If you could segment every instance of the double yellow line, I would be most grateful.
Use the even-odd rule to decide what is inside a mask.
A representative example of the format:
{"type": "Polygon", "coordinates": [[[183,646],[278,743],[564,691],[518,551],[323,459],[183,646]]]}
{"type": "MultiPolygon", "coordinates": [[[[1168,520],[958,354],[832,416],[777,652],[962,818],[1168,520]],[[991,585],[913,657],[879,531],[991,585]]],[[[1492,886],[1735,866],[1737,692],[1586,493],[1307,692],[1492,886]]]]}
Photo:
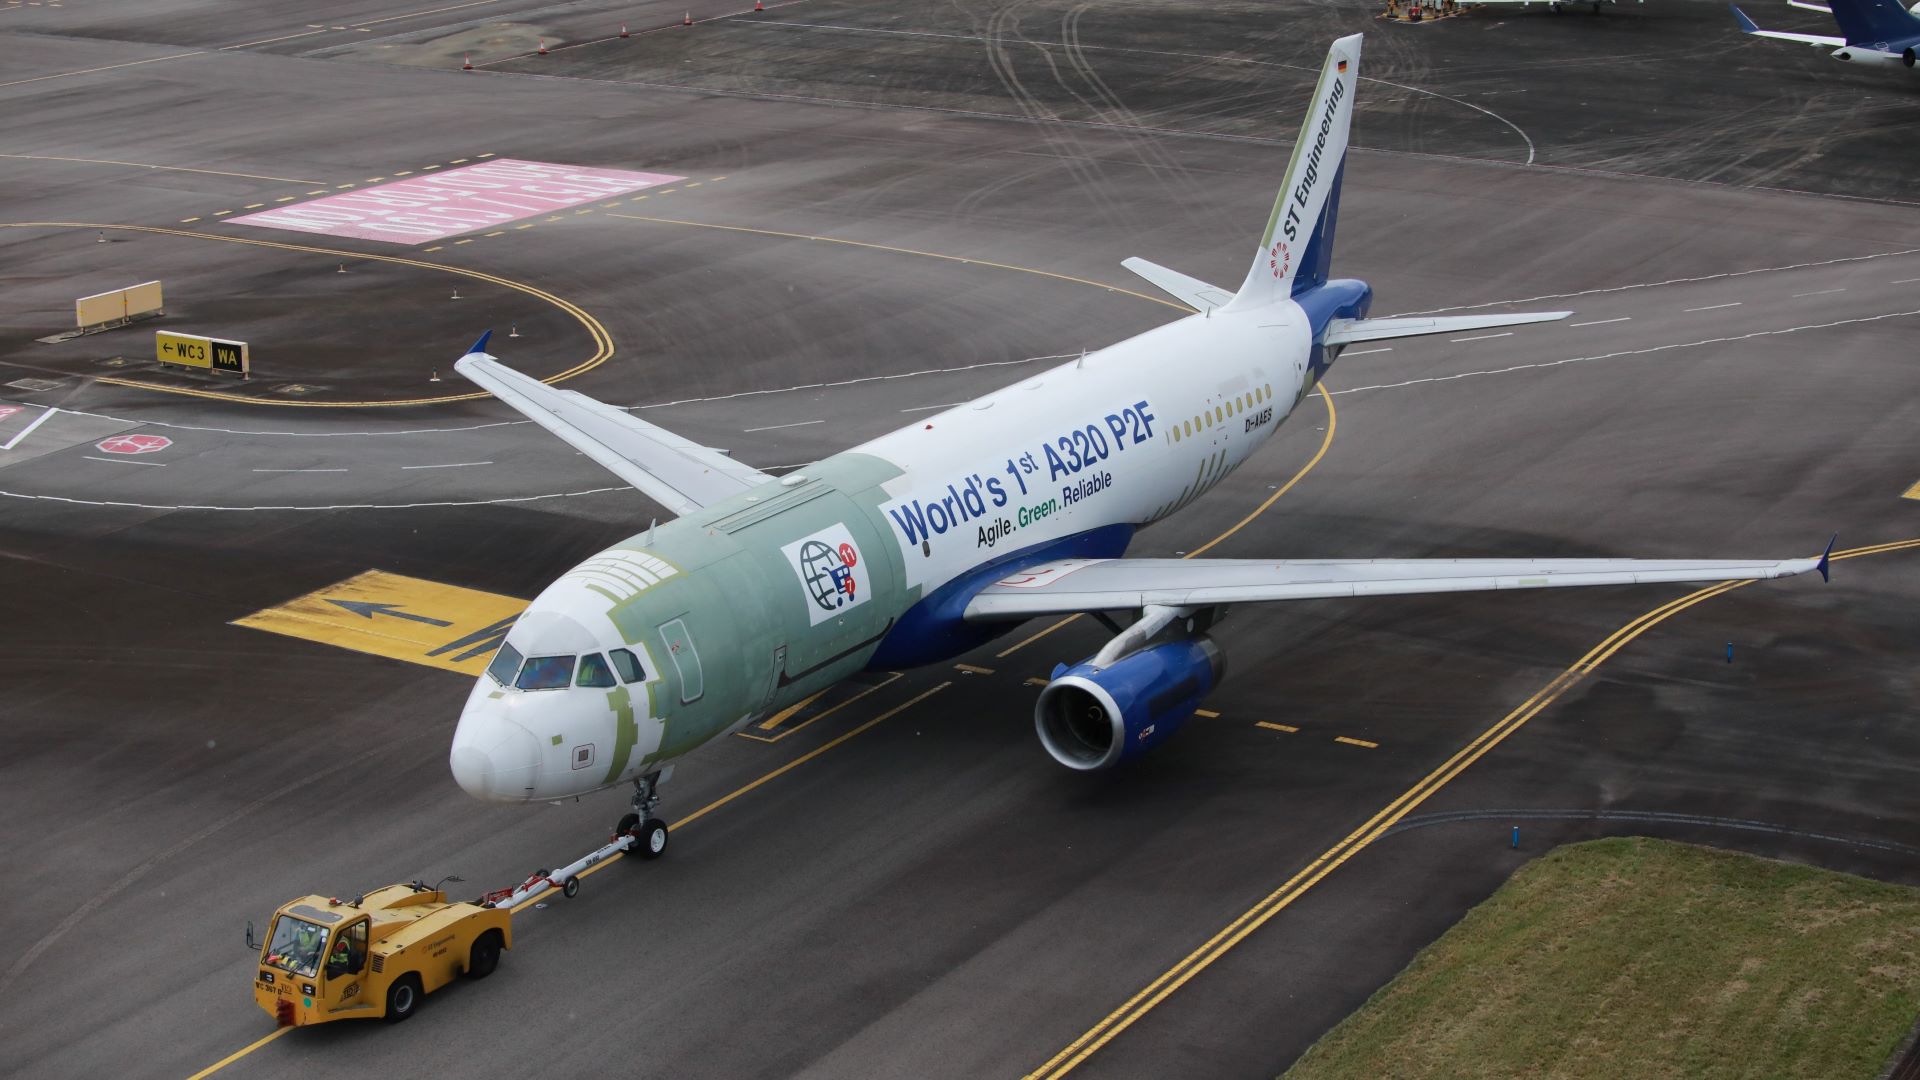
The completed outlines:
{"type": "MultiPolygon", "coordinates": [[[[1327,875],[1385,834],[1391,827],[1627,645],[1649,629],[1691,607],[1753,583],[1753,579],[1722,581],[1659,606],[1620,627],[1542,688],[1369,819],[1121,1005],[1028,1076],[1029,1080],[1049,1080],[1066,1075],[1320,882],[1327,875]]],[[[1920,547],[1920,539],[1909,539],[1833,553],[1831,559],[1845,559],[1920,547]]]]}

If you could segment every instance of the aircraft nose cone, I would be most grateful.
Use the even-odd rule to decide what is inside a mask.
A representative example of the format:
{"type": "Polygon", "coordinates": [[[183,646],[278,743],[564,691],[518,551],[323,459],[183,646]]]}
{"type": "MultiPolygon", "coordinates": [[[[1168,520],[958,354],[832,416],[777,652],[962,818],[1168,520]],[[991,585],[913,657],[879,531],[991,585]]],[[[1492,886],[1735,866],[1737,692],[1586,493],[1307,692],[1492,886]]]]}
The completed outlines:
{"type": "Polygon", "coordinates": [[[448,763],[458,785],[475,798],[490,801],[524,801],[532,797],[538,782],[540,747],[534,736],[524,728],[510,720],[481,711],[470,711],[459,720],[448,763]]]}

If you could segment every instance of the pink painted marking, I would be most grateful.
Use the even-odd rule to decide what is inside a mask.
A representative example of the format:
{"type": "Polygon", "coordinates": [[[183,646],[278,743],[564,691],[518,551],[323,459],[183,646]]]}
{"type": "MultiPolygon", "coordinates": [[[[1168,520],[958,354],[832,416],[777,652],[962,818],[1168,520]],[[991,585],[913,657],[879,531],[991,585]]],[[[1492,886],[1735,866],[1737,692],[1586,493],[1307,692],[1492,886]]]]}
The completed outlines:
{"type": "Polygon", "coordinates": [[[227,221],[296,231],[417,245],[472,231],[489,228],[685,179],[681,176],[505,159],[497,159],[431,175],[413,177],[243,216],[227,221]]]}
{"type": "Polygon", "coordinates": [[[172,440],[164,436],[144,434],[128,434],[111,437],[95,444],[97,449],[106,453],[128,455],[152,453],[165,449],[172,445],[172,440]]]}

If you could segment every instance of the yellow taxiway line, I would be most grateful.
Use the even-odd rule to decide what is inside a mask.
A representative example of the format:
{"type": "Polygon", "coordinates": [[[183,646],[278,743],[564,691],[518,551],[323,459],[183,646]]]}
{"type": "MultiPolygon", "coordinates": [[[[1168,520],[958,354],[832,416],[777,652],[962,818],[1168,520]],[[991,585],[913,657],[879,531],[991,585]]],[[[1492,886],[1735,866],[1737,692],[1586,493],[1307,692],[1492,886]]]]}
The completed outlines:
{"type": "MultiPolygon", "coordinates": [[[[1363,824],[1240,915],[1028,1075],[1028,1080],[1051,1080],[1066,1075],[1324,879],[1330,873],[1383,836],[1385,832],[1641,634],[1690,607],[1753,583],[1753,579],[1728,580],[1692,592],[1651,610],[1621,626],[1511,712],[1485,730],[1363,824]]],[[[1920,537],[1832,553],[1831,559],[1841,560],[1920,547],[1920,537]]]]}

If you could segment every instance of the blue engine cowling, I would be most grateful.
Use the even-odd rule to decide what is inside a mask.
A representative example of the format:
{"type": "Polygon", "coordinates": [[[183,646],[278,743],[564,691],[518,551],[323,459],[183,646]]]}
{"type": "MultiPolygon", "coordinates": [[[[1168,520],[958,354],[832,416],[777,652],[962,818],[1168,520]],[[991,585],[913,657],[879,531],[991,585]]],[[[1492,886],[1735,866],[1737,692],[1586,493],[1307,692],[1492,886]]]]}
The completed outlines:
{"type": "Polygon", "coordinates": [[[1224,658],[1218,646],[1204,635],[1160,644],[1130,654],[1101,670],[1086,663],[1056,668],[1053,679],[1042,691],[1036,705],[1036,727],[1043,746],[1055,760],[1075,770],[1107,769],[1160,743],[1187,720],[1224,674],[1224,658]]]}

